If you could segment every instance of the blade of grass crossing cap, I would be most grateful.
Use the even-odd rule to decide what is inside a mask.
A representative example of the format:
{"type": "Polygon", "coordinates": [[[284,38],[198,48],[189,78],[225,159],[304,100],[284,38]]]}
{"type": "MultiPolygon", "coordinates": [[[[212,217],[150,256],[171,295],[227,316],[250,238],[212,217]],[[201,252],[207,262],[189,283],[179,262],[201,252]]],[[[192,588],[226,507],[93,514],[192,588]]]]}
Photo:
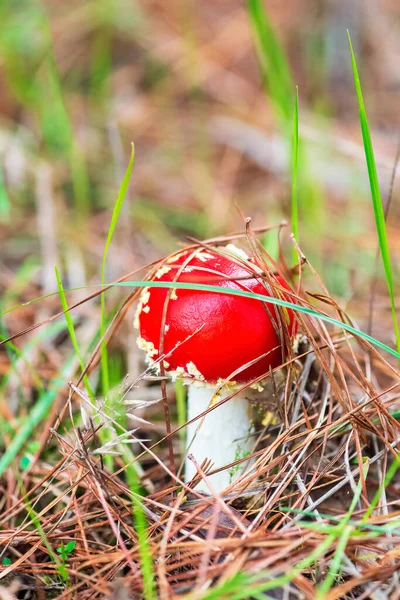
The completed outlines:
{"type": "Polygon", "coordinates": [[[340,321],[329,316],[307,307],[273,297],[263,295],[238,289],[227,288],[211,285],[183,282],[153,281],[144,280],[140,281],[129,281],[107,284],[119,287],[164,287],[170,289],[193,289],[231,295],[241,296],[250,298],[254,300],[260,300],[267,304],[277,305],[283,307],[305,314],[328,323],[346,331],[357,337],[362,339],[383,350],[389,354],[400,360],[400,352],[394,349],[368,334],[352,326],[345,322],[340,321]]]}
{"type": "Polygon", "coordinates": [[[387,286],[389,292],[395,337],[397,350],[400,352],[400,332],[396,312],[392,270],[390,253],[386,225],[385,216],[382,202],[374,154],[369,126],[364,103],[362,91],[357,64],[349,31],[348,36],[356,91],[358,100],[361,129],[370,185],[372,199],[380,250],[382,258],[387,286]]]}
{"type": "MultiPolygon", "coordinates": [[[[74,325],[64,290],[60,274],[57,267],[55,266],[55,271],[60,298],[66,321],[68,330],[71,340],[73,346],[81,368],[83,373],[85,369],[85,364],[82,356],[80,350],[78,342],[76,337],[74,325]]],[[[85,374],[83,378],[84,384],[90,398],[94,398],[94,394],[89,382],[88,376],[85,374]]]]}
{"type": "MultiPolygon", "coordinates": [[[[298,93],[298,86],[296,86],[296,91],[294,111],[293,126],[292,151],[292,225],[292,232],[298,244],[299,242],[298,213],[298,188],[297,184],[298,180],[298,141],[299,143],[298,134],[299,104],[298,93]]],[[[297,250],[294,247],[293,252],[293,262],[298,262],[297,250]]]]}
{"type": "MultiPolygon", "coordinates": [[[[118,219],[121,209],[125,199],[130,180],[135,158],[135,145],[132,143],[131,157],[115,203],[109,228],[105,245],[103,256],[101,272],[101,281],[103,286],[105,283],[105,272],[107,256],[108,252],[118,219]]],[[[101,347],[101,363],[102,385],[103,396],[106,396],[109,390],[109,379],[107,343],[103,340],[101,347]]],[[[106,317],[105,294],[101,294],[101,324],[100,328],[101,336],[104,336],[106,329],[106,317]]]]}

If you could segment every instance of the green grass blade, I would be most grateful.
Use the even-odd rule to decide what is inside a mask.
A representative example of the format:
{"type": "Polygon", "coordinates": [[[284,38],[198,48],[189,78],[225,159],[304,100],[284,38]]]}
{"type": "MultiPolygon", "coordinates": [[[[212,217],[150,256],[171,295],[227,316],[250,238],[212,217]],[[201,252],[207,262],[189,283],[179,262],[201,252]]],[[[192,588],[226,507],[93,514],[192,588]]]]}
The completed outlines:
{"type": "MultiPolygon", "coordinates": [[[[175,383],[176,406],[177,410],[177,416],[178,426],[180,427],[185,424],[187,420],[186,415],[185,387],[181,379],[177,379],[175,383]]],[[[185,429],[181,428],[178,433],[179,433],[180,443],[183,451],[186,437],[185,429]]]]}
{"type": "Polygon", "coordinates": [[[52,380],[52,388],[44,391],[33,406],[28,417],[13,439],[0,459],[0,477],[12,462],[25,443],[32,435],[34,431],[42,421],[47,417],[53,403],[61,389],[65,387],[65,382],[71,378],[72,374],[72,369],[74,362],[74,354],[65,362],[58,378],[52,380]]]}
{"type": "Polygon", "coordinates": [[[13,275],[12,280],[4,291],[2,295],[0,306],[4,307],[5,311],[17,300],[32,280],[34,276],[39,269],[40,265],[38,258],[35,256],[30,255],[22,262],[13,275]]]}
{"type": "MultiPolygon", "coordinates": [[[[83,373],[85,369],[85,364],[82,356],[80,350],[78,342],[76,336],[73,321],[70,313],[61,278],[58,270],[55,265],[55,271],[57,282],[60,298],[66,321],[69,334],[77,357],[81,368],[83,373]]],[[[86,389],[88,393],[89,397],[94,398],[94,394],[91,388],[89,380],[87,375],[85,374],[83,379],[86,389]]]]}
{"type": "MultiPolygon", "coordinates": [[[[76,368],[76,357],[73,352],[64,362],[58,377],[52,379],[50,387],[42,390],[38,398],[21,426],[6,449],[4,453],[0,458],[0,477],[13,461],[26,442],[32,435],[35,429],[48,415],[51,408],[60,391],[65,387],[67,381],[71,379],[76,368]]],[[[43,329],[35,338],[31,339],[22,351],[27,352],[49,334],[49,329],[43,329]]],[[[60,323],[54,323],[50,329],[53,334],[65,329],[66,325],[63,321],[60,327],[60,323]]],[[[88,347],[92,347],[98,336],[97,332],[88,347]]]]}
{"type": "Polygon", "coordinates": [[[3,175],[1,167],[0,170],[0,223],[4,223],[9,222],[11,209],[11,204],[6,190],[3,175]]]}
{"type": "Polygon", "coordinates": [[[155,287],[173,289],[192,289],[245,297],[255,300],[260,300],[265,303],[280,306],[285,308],[289,308],[295,311],[323,321],[342,329],[357,337],[362,339],[400,360],[400,352],[390,347],[368,334],[359,330],[344,322],[340,321],[321,313],[307,307],[295,304],[278,298],[261,295],[256,293],[210,285],[184,282],[146,281],[129,281],[111,284],[107,284],[119,287],[155,287]]]}
{"type": "Polygon", "coordinates": [[[294,87],[290,70],[285,54],[266,13],[263,0],[248,0],[247,6],[251,25],[253,30],[256,49],[261,67],[263,77],[267,85],[268,92],[276,108],[283,119],[288,122],[291,119],[294,87]]]}
{"type": "MultiPolygon", "coordinates": [[[[296,89],[288,60],[284,48],[275,32],[274,28],[269,19],[264,0],[247,0],[248,13],[250,25],[253,33],[254,42],[264,83],[264,87],[275,113],[279,119],[288,156],[288,163],[290,163],[290,143],[293,151],[293,99],[296,89]]],[[[299,166],[295,168],[302,180],[299,196],[303,213],[308,215],[302,226],[305,231],[304,239],[306,243],[311,234],[318,239],[322,236],[322,229],[324,218],[324,209],[323,196],[317,173],[311,167],[308,155],[308,145],[297,135],[296,163],[298,160],[299,166]]],[[[312,261],[318,265],[319,254],[317,251],[312,261]]],[[[297,260],[297,253],[293,252],[293,257],[297,260]]],[[[297,187],[297,175],[294,183],[297,187]]],[[[294,120],[298,119],[298,114],[294,120]]]]}
{"type": "MultiPolygon", "coordinates": [[[[23,361],[24,365],[30,372],[37,390],[42,390],[44,386],[39,374],[24,355],[24,351],[19,348],[11,342],[6,342],[5,345],[10,361],[10,366],[9,370],[5,376],[3,376],[0,382],[0,398],[1,398],[9,382],[11,373],[16,371],[18,367],[18,361],[23,361]]],[[[0,332],[0,342],[7,338],[0,332]]]]}
{"type": "Polygon", "coordinates": [[[333,558],[331,562],[328,574],[320,586],[318,587],[316,595],[316,600],[323,600],[334,584],[341,571],[341,565],[348,541],[352,532],[351,526],[346,526],[342,534],[339,539],[333,558]]]}
{"type": "Polygon", "coordinates": [[[322,583],[317,587],[316,600],[323,600],[326,596],[334,584],[341,571],[342,560],[346,549],[347,543],[352,532],[352,527],[348,524],[360,498],[362,490],[362,481],[366,479],[369,467],[369,463],[367,459],[366,461],[362,466],[362,475],[359,479],[356,490],[352,499],[350,506],[346,515],[341,521],[338,527],[340,537],[336,547],[334,555],[330,565],[328,573],[322,583]]]}
{"type": "Polygon", "coordinates": [[[132,500],[135,528],[137,535],[141,569],[143,580],[143,594],[144,600],[156,600],[155,581],[152,557],[147,528],[147,518],[142,503],[142,497],[140,491],[140,487],[137,474],[133,466],[129,465],[126,470],[127,481],[132,495],[132,500]]]}
{"type": "MultiPolygon", "coordinates": [[[[348,332],[355,336],[368,342],[378,348],[400,360],[400,352],[390,347],[374,337],[346,323],[333,318],[309,308],[276,298],[265,296],[242,290],[237,290],[216,286],[182,282],[166,282],[142,280],[138,281],[130,281],[115,283],[106,283],[100,287],[134,287],[138,288],[145,287],[160,287],[182,289],[194,289],[224,294],[242,296],[291,309],[295,311],[323,321],[348,332]]],[[[38,301],[58,294],[58,292],[54,292],[9,309],[0,315],[9,313],[20,308],[31,304],[38,301]]],[[[99,284],[74,288],[70,288],[66,291],[71,292],[86,289],[98,288],[99,284]]],[[[0,346],[5,342],[0,340],[0,346]]]]}
{"type": "Polygon", "coordinates": [[[43,63],[43,77],[38,80],[38,93],[34,102],[41,121],[42,133],[50,149],[61,151],[64,155],[69,164],[76,210],[78,217],[83,220],[89,215],[90,204],[89,193],[90,186],[85,157],[74,137],[73,126],[65,104],[63,88],[54,53],[52,36],[48,19],[43,9],[40,13],[42,35],[45,41],[45,55],[43,63]]]}
{"type": "MultiPolygon", "coordinates": [[[[4,343],[9,352],[10,367],[8,371],[4,376],[0,382],[0,398],[3,397],[4,392],[9,382],[12,373],[21,368],[21,361],[26,369],[29,370],[36,389],[40,392],[44,390],[44,383],[39,373],[27,357],[33,348],[39,344],[49,336],[54,336],[65,330],[65,323],[55,322],[48,327],[41,330],[25,344],[23,348],[19,348],[11,342],[4,343]]],[[[1,346],[6,338],[1,332],[0,335],[0,344],[1,346]]]]}
{"type": "MultiPolygon", "coordinates": [[[[135,148],[132,142],[132,148],[131,155],[127,170],[123,179],[114,207],[110,225],[108,232],[104,250],[101,271],[101,280],[103,286],[105,282],[105,272],[107,256],[108,252],[118,219],[127,191],[135,159],[135,148]]],[[[104,340],[101,345],[101,361],[102,387],[103,395],[106,396],[110,386],[109,381],[108,358],[107,345],[104,340]]],[[[105,295],[101,294],[101,336],[104,336],[106,329],[106,318],[105,295]]]]}
{"type": "Polygon", "coordinates": [[[267,574],[261,572],[256,575],[244,574],[239,573],[232,578],[218,585],[207,592],[202,596],[202,600],[246,600],[250,597],[264,597],[265,592],[281,587],[289,583],[300,573],[304,570],[309,568],[317,561],[319,557],[324,556],[331,546],[336,537],[332,535],[323,540],[313,551],[300,562],[283,575],[274,578],[268,581],[264,581],[267,574]]]}
{"type": "MultiPolygon", "coordinates": [[[[298,189],[297,185],[298,179],[298,149],[299,141],[298,132],[299,110],[298,86],[296,86],[296,92],[294,112],[293,125],[292,152],[292,232],[298,244],[299,242],[298,209],[298,189]]],[[[298,262],[297,250],[294,247],[293,252],[293,262],[298,262]]]]}
{"type": "Polygon", "coordinates": [[[379,243],[390,300],[393,319],[393,324],[397,349],[400,353],[400,332],[397,318],[393,282],[390,253],[384,211],[381,196],[374,154],[368,121],[365,108],[360,80],[355,56],[350,37],[349,31],[348,36],[356,91],[358,100],[360,120],[364,148],[367,165],[375,219],[379,243]]]}
{"type": "Polygon", "coordinates": [[[43,528],[40,520],[34,509],[27,498],[27,491],[18,472],[17,479],[20,487],[21,487],[24,498],[24,504],[28,515],[31,520],[31,522],[37,531],[41,539],[43,544],[46,548],[50,558],[56,566],[57,570],[64,580],[68,580],[68,573],[65,566],[57,555],[47,537],[46,533],[43,528]]]}
{"type": "Polygon", "coordinates": [[[386,474],[384,480],[379,486],[371,502],[362,519],[362,523],[365,524],[375,509],[381,497],[382,492],[390,483],[398,470],[400,466],[400,455],[398,452],[386,474]]]}
{"type": "MultiPolygon", "coordinates": [[[[400,535],[400,529],[396,529],[400,526],[400,519],[390,521],[388,525],[378,525],[367,523],[364,515],[361,520],[348,518],[348,515],[345,516],[346,524],[352,526],[355,532],[359,532],[362,534],[366,530],[382,535],[388,532],[392,533],[396,535],[400,535]]],[[[321,533],[332,532],[343,524],[343,517],[337,517],[330,514],[319,512],[320,517],[325,520],[334,522],[334,524],[306,521],[297,521],[297,525],[306,529],[310,529],[321,533]]],[[[315,519],[315,513],[307,510],[290,507],[282,507],[279,509],[283,512],[293,513],[304,516],[308,519],[315,519]]],[[[396,470],[392,465],[384,481],[388,484],[391,480],[396,470]]],[[[399,458],[395,461],[399,464],[399,458]]]]}

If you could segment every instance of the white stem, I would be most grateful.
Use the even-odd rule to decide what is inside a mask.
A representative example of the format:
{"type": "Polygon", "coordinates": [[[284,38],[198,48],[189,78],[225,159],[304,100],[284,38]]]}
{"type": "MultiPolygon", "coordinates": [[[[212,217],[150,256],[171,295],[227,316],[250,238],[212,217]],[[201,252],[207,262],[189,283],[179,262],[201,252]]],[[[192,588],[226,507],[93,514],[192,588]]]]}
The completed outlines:
{"type": "MultiPolygon", "coordinates": [[[[226,402],[212,411],[204,418],[198,420],[187,426],[187,434],[185,468],[185,480],[189,481],[197,472],[193,462],[187,458],[187,454],[192,454],[199,465],[207,458],[213,463],[212,469],[223,467],[247,455],[251,450],[252,442],[250,435],[252,428],[249,416],[250,412],[249,402],[243,393],[236,395],[226,402]]],[[[210,387],[197,388],[191,383],[188,390],[188,421],[196,417],[209,407],[215,389],[210,387]]],[[[244,461],[238,465],[210,476],[209,480],[214,489],[219,493],[242,474],[249,462],[244,461]]],[[[196,491],[211,492],[203,480],[196,487],[196,491]]],[[[232,392],[227,392],[221,395],[219,402],[232,392]]]]}

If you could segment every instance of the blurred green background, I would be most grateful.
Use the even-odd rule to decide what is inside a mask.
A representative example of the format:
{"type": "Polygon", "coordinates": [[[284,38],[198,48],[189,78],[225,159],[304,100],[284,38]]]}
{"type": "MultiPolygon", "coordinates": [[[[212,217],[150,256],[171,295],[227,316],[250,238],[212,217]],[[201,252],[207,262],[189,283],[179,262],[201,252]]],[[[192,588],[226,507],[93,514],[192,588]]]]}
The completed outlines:
{"type": "MultiPolygon", "coordinates": [[[[86,286],[100,282],[101,262],[113,207],[129,158],[131,141],[136,145],[136,159],[131,183],[108,255],[105,280],[110,281],[173,250],[187,235],[202,238],[243,230],[243,220],[237,208],[258,227],[289,221],[280,238],[287,257],[291,259],[291,141],[296,84],[299,90],[299,241],[303,252],[315,266],[332,294],[367,328],[371,287],[377,263],[379,276],[375,304],[377,315],[372,333],[392,345],[393,333],[389,304],[380,262],[376,263],[377,241],[346,30],[350,31],[358,62],[375,151],[383,199],[387,203],[392,188],[388,230],[396,286],[399,273],[399,183],[391,184],[398,149],[400,80],[400,4],[389,0],[307,0],[259,2],[265,9],[265,38],[259,42],[247,4],[236,0],[193,0],[155,1],[112,0],[76,1],[2,0],[0,6],[0,289],[2,310],[57,290],[54,266],[59,266],[65,288],[86,286]]],[[[38,306],[3,318],[2,335],[9,335],[38,320],[38,306]]],[[[270,252],[277,255],[277,235],[275,230],[262,238],[270,252]]]]}
{"type": "MultiPolygon", "coordinates": [[[[101,368],[96,363],[84,382],[90,400],[67,383],[78,379],[107,327],[133,288],[111,288],[102,297],[86,301],[104,279],[108,283],[177,249],[189,236],[200,239],[245,231],[245,218],[250,217],[254,227],[276,226],[260,238],[275,259],[281,251],[290,265],[293,260],[293,180],[297,178],[298,210],[298,241],[302,251],[318,273],[334,300],[351,316],[357,326],[394,348],[395,338],[390,302],[378,242],[347,34],[349,29],[357,60],[372,137],[387,223],[395,295],[399,290],[400,252],[400,177],[395,177],[400,146],[400,1],[394,0],[19,0],[0,0],[0,341],[11,336],[13,341],[0,345],[0,479],[0,514],[25,497],[25,482],[50,504],[37,518],[27,502],[28,526],[46,529],[53,516],[58,537],[61,509],[70,522],[70,491],[61,457],[69,454],[68,437],[81,448],[75,425],[102,424],[98,435],[106,468],[125,480],[136,495],[141,481],[149,492],[166,484],[167,443],[158,445],[159,465],[147,454],[137,461],[125,433],[138,426],[131,411],[149,421],[140,431],[155,444],[167,431],[158,382],[151,380],[131,390],[145,367],[132,325],[135,306],[129,306],[102,351],[101,368]],[[131,180],[105,260],[113,212],[134,142],[136,154],[131,180]],[[299,146],[297,170],[293,158],[296,86],[299,98],[299,146]],[[53,317],[76,302],[79,306],[64,316],[53,317]],[[118,442],[121,454],[109,452],[118,442]],[[57,505],[50,494],[61,495],[57,505]]],[[[393,384],[393,372],[364,353],[359,363],[345,355],[345,369],[333,353],[326,398],[336,373],[338,390],[348,386],[343,373],[366,366],[362,379],[370,395],[393,384]]],[[[172,428],[185,422],[185,387],[167,382],[172,428]]],[[[325,300],[325,289],[307,264],[302,274],[303,291],[319,294],[318,309],[338,315],[325,300]]],[[[135,501],[134,510],[143,563],[152,578],[151,556],[146,544],[145,518],[135,501]]],[[[343,553],[353,504],[341,530],[332,524],[343,553]]],[[[334,437],[334,446],[317,466],[334,465],[340,438],[334,437]]],[[[350,377],[349,406],[366,398],[350,377]]],[[[372,491],[389,463],[384,455],[377,479],[367,479],[372,491]]],[[[50,557],[58,567],[57,552],[64,548],[62,536],[50,557]]],[[[333,387],[328,423],[334,413],[337,393],[333,387]]],[[[6,534],[20,522],[6,518],[6,534]]],[[[184,428],[172,443],[185,441],[184,428]]],[[[85,564],[97,565],[94,551],[85,564]]],[[[95,537],[95,554],[103,548],[95,537]]],[[[308,370],[304,378],[316,376],[308,370]]]]}

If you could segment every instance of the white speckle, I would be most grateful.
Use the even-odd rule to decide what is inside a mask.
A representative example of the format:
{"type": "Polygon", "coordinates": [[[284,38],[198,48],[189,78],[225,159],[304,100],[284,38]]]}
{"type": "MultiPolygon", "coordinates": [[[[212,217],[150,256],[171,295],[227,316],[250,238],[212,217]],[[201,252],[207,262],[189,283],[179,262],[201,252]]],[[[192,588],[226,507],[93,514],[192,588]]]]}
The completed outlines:
{"type": "Polygon", "coordinates": [[[150,296],[150,291],[148,287],[144,287],[142,291],[139,298],[139,302],[135,313],[134,322],[134,326],[136,329],[140,329],[140,315],[143,308],[143,312],[149,312],[150,308],[148,306],[146,311],[145,309],[144,311],[144,306],[149,302],[150,296]]]}
{"type": "Polygon", "coordinates": [[[197,258],[202,262],[204,263],[208,261],[209,260],[214,258],[213,255],[210,254],[202,250],[196,254],[196,258],[197,258]]]}
{"type": "Polygon", "coordinates": [[[142,308],[142,312],[147,313],[151,312],[150,311],[150,307],[151,306],[147,305],[142,308]]]}
{"type": "Polygon", "coordinates": [[[225,248],[231,254],[248,262],[250,261],[251,263],[252,270],[256,272],[257,273],[261,273],[263,272],[261,268],[251,259],[243,249],[239,248],[233,244],[228,244],[225,248]]]}
{"type": "Polygon", "coordinates": [[[155,347],[153,342],[145,340],[144,338],[138,336],[137,341],[137,345],[140,349],[145,351],[148,357],[148,358],[152,358],[154,356],[158,354],[158,350],[155,347]]]}
{"type": "Polygon", "coordinates": [[[188,373],[183,367],[177,367],[177,369],[173,371],[169,371],[169,374],[174,382],[178,378],[182,380],[185,385],[192,385],[197,388],[207,387],[207,382],[199,380],[193,378],[192,374],[188,373]]]}
{"type": "Polygon", "coordinates": [[[167,259],[167,263],[169,264],[177,262],[180,258],[187,255],[188,253],[187,251],[183,251],[167,259]]]}
{"type": "Polygon", "coordinates": [[[176,292],[176,288],[172,288],[172,291],[170,297],[171,300],[177,300],[178,297],[176,292]]]}
{"type": "Polygon", "coordinates": [[[170,371],[169,372],[170,377],[171,375],[172,381],[176,381],[177,378],[186,380],[185,383],[188,382],[188,381],[190,377],[183,367],[178,367],[174,370],[170,371]]]}
{"type": "Polygon", "coordinates": [[[139,331],[140,327],[140,321],[139,317],[141,312],[141,309],[142,307],[140,303],[139,304],[136,310],[133,323],[134,328],[138,329],[139,331]]]}
{"type": "Polygon", "coordinates": [[[197,368],[193,362],[189,362],[186,366],[188,373],[194,377],[197,381],[203,381],[206,379],[205,378],[202,374],[197,368]]]}
{"type": "Polygon", "coordinates": [[[158,269],[155,275],[156,280],[157,279],[160,279],[163,275],[171,271],[171,268],[167,266],[162,266],[162,267],[158,269]]]}
{"type": "Polygon", "coordinates": [[[193,268],[188,266],[188,267],[183,268],[182,272],[186,273],[187,272],[192,272],[193,270],[193,268]]]}
{"type": "Polygon", "coordinates": [[[148,287],[144,287],[142,291],[140,297],[140,302],[144,305],[148,303],[150,298],[150,291],[148,287]]]}
{"type": "Polygon", "coordinates": [[[225,248],[232,254],[248,262],[249,258],[249,257],[246,252],[242,249],[233,244],[227,244],[225,248]]]}
{"type": "Polygon", "coordinates": [[[207,387],[205,381],[200,381],[196,379],[188,382],[196,388],[203,388],[207,387]]]}
{"type": "Polygon", "coordinates": [[[165,360],[164,359],[163,364],[164,368],[167,369],[169,368],[170,364],[171,363],[169,363],[165,360]]]}
{"type": "Polygon", "coordinates": [[[167,323],[164,327],[164,333],[167,333],[169,331],[170,327],[167,323]]]}

